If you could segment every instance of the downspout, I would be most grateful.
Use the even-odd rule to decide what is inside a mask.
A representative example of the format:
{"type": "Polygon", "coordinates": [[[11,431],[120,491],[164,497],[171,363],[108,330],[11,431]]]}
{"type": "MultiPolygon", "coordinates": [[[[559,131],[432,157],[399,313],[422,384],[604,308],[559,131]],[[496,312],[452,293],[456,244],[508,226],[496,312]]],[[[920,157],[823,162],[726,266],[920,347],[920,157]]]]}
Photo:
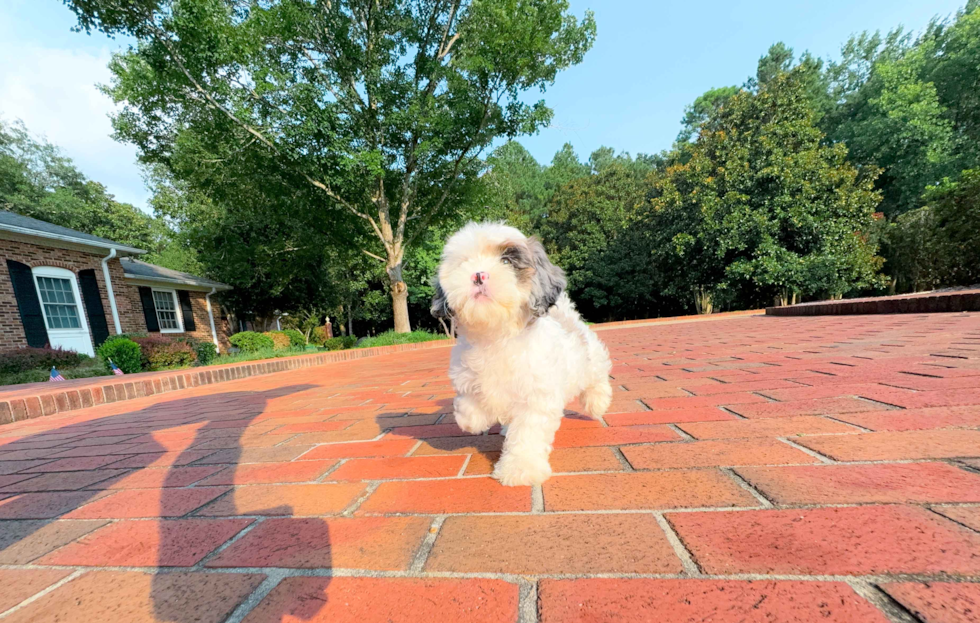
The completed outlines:
{"type": "Polygon", "coordinates": [[[110,271],[107,262],[116,257],[116,248],[110,248],[110,254],[101,260],[105,283],[116,335],[122,334],[122,331],[110,275],[110,271]]]}
{"type": "Polygon", "coordinates": [[[216,288],[212,288],[211,292],[206,294],[206,304],[209,317],[211,331],[214,345],[219,348],[220,348],[219,342],[217,336],[213,315],[212,306],[210,300],[210,296],[216,293],[216,288]]]}

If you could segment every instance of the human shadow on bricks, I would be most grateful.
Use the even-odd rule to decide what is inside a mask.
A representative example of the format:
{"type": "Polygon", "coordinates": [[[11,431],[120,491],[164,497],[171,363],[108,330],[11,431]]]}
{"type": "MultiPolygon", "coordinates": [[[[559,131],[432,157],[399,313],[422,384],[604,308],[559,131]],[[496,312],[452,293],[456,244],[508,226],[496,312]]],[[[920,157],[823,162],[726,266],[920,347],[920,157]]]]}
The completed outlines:
{"type": "MultiPolygon", "coordinates": [[[[412,451],[412,456],[456,455],[472,455],[466,467],[465,475],[489,475],[500,455],[504,440],[500,425],[494,425],[487,433],[475,435],[464,431],[457,426],[452,416],[452,400],[448,399],[448,406],[442,405],[444,410],[432,415],[442,415],[430,422],[424,418],[422,414],[397,412],[382,412],[375,415],[375,421],[379,428],[387,431],[383,439],[412,439],[421,441],[421,445],[412,451]]],[[[570,424],[582,422],[595,423],[592,418],[572,410],[566,409],[562,427],[567,430],[566,422],[570,424]]]]}
{"type": "MultiPolygon", "coordinates": [[[[278,460],[267,449],[275,449],[276,408],[294,395],[316,386],[295,385],[259,391],[228,392],[158,402],[140,410],[72,423],[40,432],[0,447],[0,529],[0,564],[36,564],[90,567],[155,567],[176,573],[157,573],[149,580],[149,602],[155,620],[182,623],[224,620],[262,581],[261,574],[201,574],[213,566],[247,566],[221,564],[223,549],[266,517],[291,518],[294,509],[276,497],[276,490],[245,509],[237,508],[233,485],[242,482],[278,481],[262,474],[262,464],[249,461],[278,460]],[[244,480],[236,476],[240,471],[249,474],[244,480]],[[224,509],[210,513],[204,512],[210,507],[224,509]]],[[[329,527],[323,519],[280,519],[305,522],[301,536],[315,533],[319,567],[330,568],[329,527]]],[[[13,614],[37,621],[53,613],[34,612],[46,604],[41,599],[13,614]]],[[[100,615],[98,603],[90,603],[71,615],[77,617],[100,615]]],[[[311,620],[319,608],[290,614],[298,620],[311,620]]],[[[109,580],[97,590],[108,596],[113,590],[109,580]]],[[[264,614],[276,622],[281,618],[266,606],[264,614]]],[[[285,610],[290,600],[278,600],[285,610]]]]}

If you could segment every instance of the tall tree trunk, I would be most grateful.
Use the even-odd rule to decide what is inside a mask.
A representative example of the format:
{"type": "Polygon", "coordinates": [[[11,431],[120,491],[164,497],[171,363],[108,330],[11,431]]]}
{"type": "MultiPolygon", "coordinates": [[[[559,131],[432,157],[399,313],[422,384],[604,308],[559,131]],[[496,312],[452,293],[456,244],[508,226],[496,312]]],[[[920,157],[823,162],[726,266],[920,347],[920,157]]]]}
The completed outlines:
{"type": "Polygon", "coordinates": [[[408,299],[408,288],[402,277],[402,265],[401,262],[392,266],[388,266],[387,273],[390,279],[392,303],[393,305],[394,329],[396,333],[406,333],[411,332],[411,327],[410,323],[407,303],[408,299]]]}

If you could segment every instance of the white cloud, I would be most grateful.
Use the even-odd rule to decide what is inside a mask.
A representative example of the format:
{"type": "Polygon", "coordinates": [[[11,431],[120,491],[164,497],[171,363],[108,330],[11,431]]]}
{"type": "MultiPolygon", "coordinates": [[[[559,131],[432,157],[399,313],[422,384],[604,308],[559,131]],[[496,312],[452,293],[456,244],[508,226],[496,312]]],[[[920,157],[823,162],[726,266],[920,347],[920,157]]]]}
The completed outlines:
{"type": "Polygon", "coordinates": [[[117,199],[146,209],[148,195],[137,167],[135,146],[114,142],[109,114],[114,108],[112,100],[98,90],[97,85],[110,82],[110,73],[107,67],[111,54],[107,47],[97,51],[61,49],[16,43],[9,41],[0,45],[0,113],[7,122],[20,118],[33,134],[44,137],[61,148],[89,178],[104,184],[117,199]]]}

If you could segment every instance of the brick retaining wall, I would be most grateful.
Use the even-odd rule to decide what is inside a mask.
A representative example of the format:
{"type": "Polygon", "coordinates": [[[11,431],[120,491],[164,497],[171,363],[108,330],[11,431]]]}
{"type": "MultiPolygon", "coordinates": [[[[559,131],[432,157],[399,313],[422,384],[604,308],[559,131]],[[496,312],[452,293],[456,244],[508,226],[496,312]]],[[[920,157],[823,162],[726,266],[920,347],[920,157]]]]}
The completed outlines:
{"type": "Polygon", "coordinates": [[[106,376],[52,383],[48,382],[0,388],[0,425],[7,423],[90,407],[95,405],[133,399],[210,384],[332,363],[421,349],[451,346],[455,341],[439,340],[429,342],[327,352],[274,359],[169,371],[140,373],[121,376],[106,376]]]}

